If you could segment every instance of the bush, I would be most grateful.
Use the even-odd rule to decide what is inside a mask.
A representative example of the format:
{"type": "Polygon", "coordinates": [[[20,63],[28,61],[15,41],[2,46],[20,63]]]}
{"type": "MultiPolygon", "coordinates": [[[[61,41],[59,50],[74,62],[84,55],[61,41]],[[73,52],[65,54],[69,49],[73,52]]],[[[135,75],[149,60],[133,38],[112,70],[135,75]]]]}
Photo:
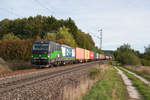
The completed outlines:
{"type": "Polygon", "coordinates": [[[133,51],[130,46],[131,45],[125,44],[124,45],[119,47],[114,53],[115,57],[115,59],[121,63],[122,64],[135,65],[139,65],[141,63],[139,58],[138,57],[133,51]]]}
{"type": "Polygon", "coordinates": [[[140,63],[140,59],[133,53],[125,53],[123,57],[122,62],[124,64],[135,65],[139,65],[140,63]]]}
{"type": "Polygon", "coordinates": [[[150,66],[150,61],[149,61],[145,59],[141,59],[141,64],[144,66],[150,66]]]}
{"type": "Polygon", "coordinates": [[[7,64],[0,64],[0,74],[5,73],[11,72],[12,71],[7,64]]]}
{"type": "Polygon", "coordinates": [[[29,61],[17,60],[10,60],[12,61],[8,61],[8,65],[10,69],[14,71],[14,70],[18,70],[29,69],[36,68],[34,65],[33,67],[29,61]]]}
{"type": "Polygon", "coordinates": [[[14,41],[3,40],[0,44],[0,49],[1,47],[0,52],[0,57],[1,57],[6,60],[15,60],[13,59],[20,60],[29,60],[31,58],[32,46],[33,40],[29,39],[25,40],[12,40],[14,41]]]}
{"type": "Polygon", "coordinates": [[[5,34],[2,39],[3,40],[7,40],[11,41],[14,40],[18,40],[19,38],[18,37],[13,34],[15,33],[10,32],[12,33],[5,34]]]}

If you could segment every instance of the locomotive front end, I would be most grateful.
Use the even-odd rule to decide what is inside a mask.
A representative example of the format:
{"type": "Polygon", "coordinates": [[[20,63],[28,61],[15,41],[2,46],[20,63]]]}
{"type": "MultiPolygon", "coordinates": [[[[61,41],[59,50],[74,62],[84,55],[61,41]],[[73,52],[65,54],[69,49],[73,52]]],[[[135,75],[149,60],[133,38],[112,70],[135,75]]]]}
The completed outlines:
{"type": "Polygon", "coordinates": [[[32,56],[31,63],[34,65],[36,65],[43,66],[41,65],[45,66],[49,64],[49,43],[45,41],[37,41],[35,42],[34,42],[32,50],[32,56]]]}

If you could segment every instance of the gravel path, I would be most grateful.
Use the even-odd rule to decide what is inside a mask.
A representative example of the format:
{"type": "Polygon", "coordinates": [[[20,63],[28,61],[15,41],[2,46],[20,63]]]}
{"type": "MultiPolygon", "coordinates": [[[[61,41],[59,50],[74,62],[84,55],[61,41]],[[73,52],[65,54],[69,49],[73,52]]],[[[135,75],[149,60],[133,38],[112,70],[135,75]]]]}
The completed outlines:
{"type": "Polygon", "coordinates": [[[140,94],[139,93],[136,89],[132,84],[132,83],[124,73],[116,67],[115,68],[118,72],[118,74],[120,74],[127,88],[128,93],[131,100],[142,100],[140,98],[140,94]]]}
{"type": "Polygon", "coordinates": [[[128,70],[124,68],[121,69],[123,69],[129,73],[133,75],[142,81],[146,84],[148,84],[150,87],[150,82],[144,78],[128,70]]]}

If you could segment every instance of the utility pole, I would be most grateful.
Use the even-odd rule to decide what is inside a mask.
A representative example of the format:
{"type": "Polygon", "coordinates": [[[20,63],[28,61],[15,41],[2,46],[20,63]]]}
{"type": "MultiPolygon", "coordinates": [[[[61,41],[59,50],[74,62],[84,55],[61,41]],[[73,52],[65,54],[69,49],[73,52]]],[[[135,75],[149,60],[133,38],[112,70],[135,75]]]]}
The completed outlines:
{"type": "Polygon", "coordinates": [[[102,32],[104,30],[101,29],[97,31],[100,32],[100,39],[99,37],[100,41],[100,48],[102,51],[102,38],[103,40],[102,35],[103,37],[102,32]]]}

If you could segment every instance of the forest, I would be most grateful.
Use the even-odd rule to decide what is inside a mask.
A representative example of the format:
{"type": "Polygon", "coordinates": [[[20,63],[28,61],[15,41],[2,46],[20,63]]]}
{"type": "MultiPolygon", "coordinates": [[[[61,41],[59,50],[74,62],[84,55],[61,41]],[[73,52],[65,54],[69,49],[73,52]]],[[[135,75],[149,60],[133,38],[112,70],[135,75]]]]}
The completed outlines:
{"type": "Polygon", "coordinates": [[[31,16],[27,18],[20,18],[12,20],[7,19],[3,19],[0,23],[0,57],[1,57],[6,60],[18,59],[21,60],[30,60],[31,56],[32,43],[36,40],[49,40],[54,41],[58,43],[66,44],[73,47],[79,47],[101,53],[101,50],[96,47],[94,42],[90,34],[84,32],[78,28],[74,21],[70,18],[63,20],[65,19],[56,19],[55,17],[51,16],[44,16],[38,15],[34,17],[31,16]]]}

